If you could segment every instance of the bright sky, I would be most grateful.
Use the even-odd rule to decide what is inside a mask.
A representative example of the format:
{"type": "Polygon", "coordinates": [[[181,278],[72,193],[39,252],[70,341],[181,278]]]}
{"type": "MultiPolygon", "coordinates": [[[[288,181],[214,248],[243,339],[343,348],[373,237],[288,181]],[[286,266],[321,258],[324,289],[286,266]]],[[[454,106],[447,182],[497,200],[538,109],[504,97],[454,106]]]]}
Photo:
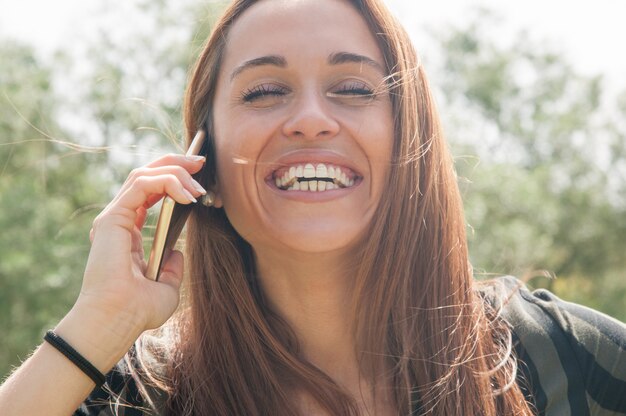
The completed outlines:
{"type": "MultiPolygon", "coordinates": [[[[503,29],[493,35],[505,38],[520,28],[527,28],[532,38],[547,42],[563,51],[576,66],[587,74],[603,73],[608,76],[610,85],[626,86],[626,58],[623,42],[626,38],[626,1],[620,0],[527,0],[520,2],[489,0],[443,0],[439,1],[397,0],[387,0],[387,2],[409,29],[419,50],[428,59],[430,39],[422,34],[425,28],[443,28],[448,22],[461,23],[471,8],[482,5],[499,12],[504,22],[503,29]]],[[[9,36],[30,41],[46,52],[77,41],[76,35],[89,32],[90,17],[101,3],[97,0],[0,0],[0,36],[9,36]]],[[[131,23],[121,17],[120,24],[131,23]]]]}
{"type": "MultiPolygon", "coordinates": [[[[498,32],[493,35],[500,34],[506,36],[523,28],[527,30],[532,39],[541,41],[545,40],[551,45],[564,51],[569,58],[580,69],[589,73],[602,72],[625,78],[626,74],[626,55],[623,51],[626,38],[626,2],[621,0],[527,0],[520,2],[493,0],[444,0],[437,2],[429,2],[413,0],[387,0],[390,6],[413,33],[417,34],[420,27],[439,27],[449,22],[462,23],[472,8],[478,6],[485,6],[498,12],[510,34],[498,32]]],[[[418,48],[427,46],[420,44],[420,36],[413,36],[418,48]]]]}

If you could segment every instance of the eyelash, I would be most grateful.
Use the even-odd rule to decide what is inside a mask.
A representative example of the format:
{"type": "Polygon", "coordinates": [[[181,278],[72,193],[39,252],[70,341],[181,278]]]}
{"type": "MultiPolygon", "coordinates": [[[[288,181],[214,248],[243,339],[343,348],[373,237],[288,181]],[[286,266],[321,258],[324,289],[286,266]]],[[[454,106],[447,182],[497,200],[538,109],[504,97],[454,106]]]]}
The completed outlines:
{"type": "Polygon", "coordinates": [[[271,85],[263,84],[251,88],[247,90],[242,93],[242,101],[247,102],[251,102],[264,97],[269,96],[281,96],[285,95],[289,92],[286,88],[276,85],[271,85]]]}
{"type": "MultiPolygon", "coordinates": [[[[267,97],[278,97],[283,96],[289,93],[288,89],[279,85],[269,84],[261,84],[248,89],[242,93],[241,100],[246,103],[250,103],[267,97]]],[[[374,91],[366,84],[361,82],[353,81],[351,82],[342,84],[339,88],[334,90],[329,93],[329,96],[334,96],[350,98],[350,97],[359,98],[372,98],[374,95],[374,91]]]]}
{"type": "Polygon", "coordinates": [[[337,90],[331,92],[331,94],[345,96],[373,96],[374,92],[367,84],[360,82],[352,82],[343,85],[337,90]]]}

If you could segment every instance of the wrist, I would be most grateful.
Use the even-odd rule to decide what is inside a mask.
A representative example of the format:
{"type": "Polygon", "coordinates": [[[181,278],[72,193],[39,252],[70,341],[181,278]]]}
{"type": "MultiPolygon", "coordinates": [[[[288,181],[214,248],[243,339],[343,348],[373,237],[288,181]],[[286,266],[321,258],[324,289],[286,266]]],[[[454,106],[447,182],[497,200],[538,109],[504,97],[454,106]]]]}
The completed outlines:
{"type": "Polygon", "coordinates": [[[103,373],[107,373],[124,355],[130,348],[143,331],[143,327],[136,321],[136,317],[128,313],[108,313],[79,301],[56,327],[55,332],[99,370],[103,373]]]}

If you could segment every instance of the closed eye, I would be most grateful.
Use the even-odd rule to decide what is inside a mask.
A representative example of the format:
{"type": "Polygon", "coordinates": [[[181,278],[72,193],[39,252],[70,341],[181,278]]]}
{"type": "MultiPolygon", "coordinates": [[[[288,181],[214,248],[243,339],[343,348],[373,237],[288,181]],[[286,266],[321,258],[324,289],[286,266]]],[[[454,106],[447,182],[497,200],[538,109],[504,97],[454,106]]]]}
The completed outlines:
{"type": "Polygon", "coordinates": [[[288,89],[282,86],[274,84],[263,84],[255,86],[244,91],[241,95],[241,100],[244,102],[249,103],[260,100],[264,98],[275,97],[280,97],[285,95],[289,92],[288,89]]]}
{"type": "Polygon", "coordinates": [[[375,94],[373,89],[367,84],[363,82],[359,81],[349,81],[341,84],[328,92],[328,96],[333,97],[342,97],[369,98],[373,98],[375,94]]]}

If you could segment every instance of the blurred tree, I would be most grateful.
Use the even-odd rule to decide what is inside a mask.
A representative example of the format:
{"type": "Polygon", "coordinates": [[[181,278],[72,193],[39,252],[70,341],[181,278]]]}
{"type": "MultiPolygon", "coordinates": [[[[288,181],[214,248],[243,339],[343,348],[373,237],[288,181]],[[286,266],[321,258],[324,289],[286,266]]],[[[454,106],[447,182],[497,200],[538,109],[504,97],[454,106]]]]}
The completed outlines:
{"type": "Polygon", "coordinates": [[[90,67],[81,74],[83,88],[74,96],[73,111],[81,114],[81,119],[90,121],[90,135],[100,135],[94,141],[110,150],[101,156],[106,160],[113,178],[120,183],[125,178],[130,168],[144,163],[168,151],[181,151],[182,123],[182,99],[187,80],[187,72],[208,35],[213,22],[227,2],[200,2],[196,0],[186,0],[178,2],[133,0],[122,4],[101,2],[101,10],[92,24],[98,29],[96,37],[87,46],[83,56],[77,58],[90,67]],[[119,19],[122,14],[128,19],[132,19],[135,24],[119,26],[119,19]]]}
{"type": "Polygon", "coordinates": [[[470,241],[472,258],[477,271],[523,275],[539,269],[546,270],[559,278],[553,281],[535,281],[539,285],[549,287],[563,297],[589,305],[626,320],[626,212],[625,149],[626,129],[623,122],[626,104],[613,108],[603,100],[602,78],[581,76],[560,54],[529,40],[528,34],[522,33],[509,45],[504,45],[485,29],[497,27],[495,16],[483,10],[476,20],[464,27],[451,30],[440,36],[445,58],[442,89],[446,107],[453,116],[445,115],[456,154],[477,155],[473,158],[461,157],[457,165],[460,176],[470,180],[463,185],[467,219],[472,231],[470,241]]]}
{"type": "Polygon", "coordinates": [[[58,100],[50,83],[51,72],[36,60],[30,48],[5,41],[0,43],[0,61],[3,67],[0,73],[0,232],[0,331],[3,335],[0,348],[0,374],[4,374],[38,344],[45,328],[54,326],[70,307],[78,292],[89,247],[88,234],[92,219],[107,198],[109,184],[101,178],[91,164],[94,155],[86,150],[60,140],[64,135],[55,121],[55,110],[58,100]]]}
{"type": "Polygon", "coordinates": [[[77,295],[89,248],[88,233],[93,219],[109,200],[130,169],[167,151],[175,151],[182,135],[181,105],[188,68],[208,34],[212,23],[225,2],[200,2],[188,0],[182,4],[163,1],[134,0],[120,4],[101,3],[103,9],[91,24],[98,30],[95,39],[84,39],[78,54],[61,50],[50,67],[43,67],[30,48],[0,39],[0,138],[0,225],[3,231],[0,236],[0,329],[6,334],[0,345],[0,374],[6,374],[11,366],[15,366],[39,343],[45,328],[53,326],[70,308],[77,295]],[[60,127],[60,122],[69,117],[74,130],[70,135],[60,127]],[[133,20],[134,24],[119,26],[120,15],[133,20]],[[81,139],[56,139],[69,136],[81,139]]]}

